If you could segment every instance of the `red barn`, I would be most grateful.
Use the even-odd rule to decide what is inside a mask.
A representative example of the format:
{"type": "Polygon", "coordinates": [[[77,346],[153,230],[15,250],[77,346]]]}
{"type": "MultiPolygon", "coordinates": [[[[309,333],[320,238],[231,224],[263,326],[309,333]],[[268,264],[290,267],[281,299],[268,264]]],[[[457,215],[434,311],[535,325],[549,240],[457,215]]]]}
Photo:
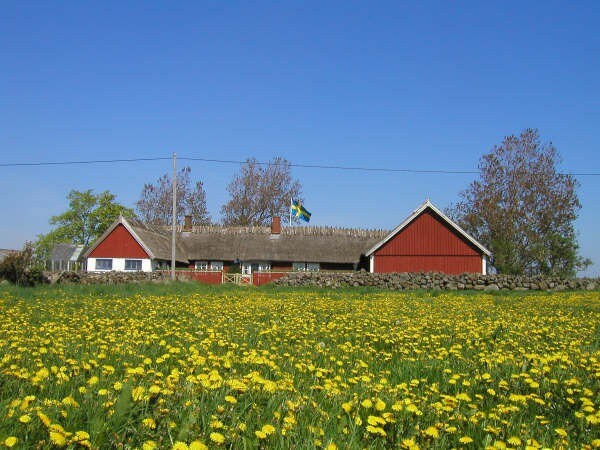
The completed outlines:
{"type": "Polygon", "coordinates": [[[449,274],[470,273],[487,273],[488,260],[491,256],[491,252],[478,242],[427,200],[404,221],[383,239],[367,251],[365,255],[370,259],[370,272],[440,272],[449,274]]]}

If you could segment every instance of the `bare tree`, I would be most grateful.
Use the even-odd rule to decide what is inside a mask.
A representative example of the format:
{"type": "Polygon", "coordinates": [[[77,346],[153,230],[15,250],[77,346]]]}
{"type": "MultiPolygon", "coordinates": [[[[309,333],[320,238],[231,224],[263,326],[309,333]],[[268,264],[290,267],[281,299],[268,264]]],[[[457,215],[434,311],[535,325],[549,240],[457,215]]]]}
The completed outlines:
{"type": "MultiPolygon", "coordinates": [[[[140,198],[136,203],[136,212],[140,219],[150,225],[170,225],[172,214],[172,178],[166,173],[154,183],[148,183],[144,185],[140,198]]],[[[177,193],[176,222],[181,224],[186,214],[192,216],[192,223],[196,225],[211,224],[206,205],[206,195],[201,180],[192,185],[190,174],[192,169],[186,166],[177,173],[177,193]]]]}
{"type": "Polygon", "coordinates": [[[268,225],[273,216],[286,216],[289,212],[291,198],[302,200],[300,197],[302,188],[299,180],[294,180],[291,174],[291,165],[287,160],[281,157],[277,157],[265,165],[261,164],[254,158],[248,158],[227,188],[231,198],[221,209],[224,224],[228,225],[251,226],[268,225]]]}
{"type": "Polygon", "coordinates": [[[551,143],[541,143],[538,130],[526,129],[518,136],[512,135],[507,137],[489,153],[482,156],[479,165],[480,179],[472,182],[468,188],[460,194],[461,200],[447,212],[456,219],[461,226],[488,247],[494,253],[494,266],[502,273],[534,275],[538,274],[572,276],[591,262],[579,256],[574,222],[581,207],[576,191],[579,182],[571,175],[559,173],[556,167],[560,160],[557,150],[551,143]]]}

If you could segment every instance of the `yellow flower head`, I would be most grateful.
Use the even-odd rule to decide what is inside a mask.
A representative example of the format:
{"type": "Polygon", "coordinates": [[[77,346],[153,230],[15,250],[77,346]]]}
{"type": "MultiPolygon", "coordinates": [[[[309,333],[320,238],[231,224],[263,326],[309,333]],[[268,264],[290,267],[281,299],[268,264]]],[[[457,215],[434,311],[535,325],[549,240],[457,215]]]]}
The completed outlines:
{"type": "Polygon", "coordinates": [[[361,404],[362,406],[367,409],[371,408],[373,405],[372,401],[370,399],[366,399],[361,402],[361,404]]]}
{"type": "Polygon", "coordinates": [[[11,437],[7,437],[4,441],[4,444],[5,446],[10,448],[17,444],[19,439],[13,436],[9,436],[11,437]]]}
{"type": "Polygon", "coordinates": [[[146,427],[151,429],[155,429],[156,427],[156,423],[154,419],[152,418],[146,418],[142,420],[142,424],[146,427]]]}
{"type": "Polygon", "coordinates": [[[221,444],[225,442],[225,437],[223,434],[216,432],[211,432],[209,436],[211,441],[217,443],[217,444],[221,444]]]}
{"type": "Polygon", "coordinates": [[[176,441],[172,447],[171,450],[189,450],[189,448],[187,444],[183,442],[179,441],[176,441]]]}
{"type": "Polygon", "coordinates": [[[424,432],[424,434],[433,438],[436,439],[439,437],[439,432],[437,428],[433,426],[429,426],[424,432]]]}
{"type": "Polygon", "coordinates": [[[189,450],[208,450],[208,447],[202,442],[198,440],[194,440],[196,441],[191,442],[189,446],[189,450]]]}
{"type": "Polygon", "coordinates": [[[155,441],[149,440],[147,441],[145,441],[142,446],[142,450],[155,450],[157,447],[157,445],[155,441]]]}

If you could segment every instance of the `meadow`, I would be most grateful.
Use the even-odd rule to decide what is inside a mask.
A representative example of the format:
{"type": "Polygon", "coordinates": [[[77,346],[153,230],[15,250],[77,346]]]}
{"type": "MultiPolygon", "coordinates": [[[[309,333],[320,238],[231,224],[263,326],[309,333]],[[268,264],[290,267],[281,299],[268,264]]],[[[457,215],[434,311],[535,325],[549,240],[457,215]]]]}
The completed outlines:
{"type": "Polygon", "coordinates": [[[173,285],[18,289],[0,286],[0,448],[36,449],[65,448],[179,449],[232,448],[326,449],[365,448],[600,448],[600,292],[489,294],[480,293],[344,291],[204,287],[183,283],[173,285]]]}

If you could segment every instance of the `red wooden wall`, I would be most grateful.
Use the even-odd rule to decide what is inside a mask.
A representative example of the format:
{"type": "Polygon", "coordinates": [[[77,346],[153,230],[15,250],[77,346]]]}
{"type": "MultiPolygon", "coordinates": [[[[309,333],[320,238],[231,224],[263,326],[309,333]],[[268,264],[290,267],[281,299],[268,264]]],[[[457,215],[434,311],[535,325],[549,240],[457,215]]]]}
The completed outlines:
{"type": "Polygon", "coordinates": [[[149,256],[122,224],[119,224],[88,256],[92,258],[149,258],[149,256]]]}
{"type": "Polygon", "coordinates": [[[378,250],[374,253],[374,272],[411,272],[430,271],[457,274],[465,272],[482,273],[482,255],[479,249],[472,244],[460,234],[450,227],[447,223],[431,210],[426,210],[378,250]]]}

